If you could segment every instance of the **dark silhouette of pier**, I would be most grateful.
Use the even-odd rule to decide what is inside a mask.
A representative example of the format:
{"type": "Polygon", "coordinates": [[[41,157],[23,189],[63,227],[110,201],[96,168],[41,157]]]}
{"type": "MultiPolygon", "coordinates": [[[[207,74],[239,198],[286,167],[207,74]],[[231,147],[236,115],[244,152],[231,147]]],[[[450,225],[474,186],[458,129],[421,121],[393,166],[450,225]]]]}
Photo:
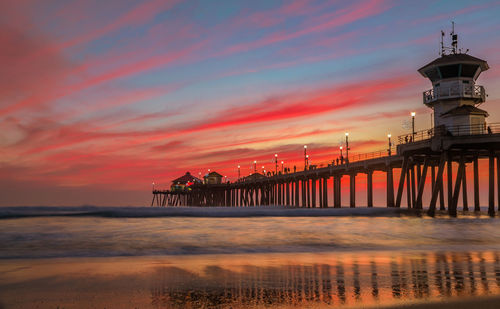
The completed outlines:
{"type": "MultiPolygon", "coordinates": [[[[349,207],[356,207],[356,175],[367,174],[367,207],[373,207],[373,173],[377,171],[386,173],[386,207],[402,207],[404,198],[408,209],[425,209],[422,200],[430,173],[431,200],[427,208],[429,214],[434,214],[438,206],[441,211],[447,209],[450,215],[456,215],[459,196],[462,192],[463,210],[480,211],[479,174],[479,160],[488,160],[488,214],[495,215],[495,205],[500,205],[499,200],[495,201],[495,191],[500,192],[500,181],[495,187],[495,172],[500,179],[500,124],[490,124],[488,129],[481,125],[452,127],[452,133],[462,131],[461,135],[454,135],[447,131],[433,129],[415,133],[415,139],[411,142],[398,144],[396,153],[367,159],[352,160],[347,163],[291,173],[253,179],[249,178],[232,183],[209,185],[200,184],[192,186],[190,191],[153,190],[153,205],[160,206],[223,206],[240,207],[266,205],[286,205],[310,208],[341,207],[341,182],[349,177],[349,207]],[[468,206],[467,177],[467,170],[473,168],[473,207],[468,206]],[[328,184],[333,186],[333,194],[329,197],[328,184]],[[399,179],[394,179],[395,169],[399,169],[399,179]],[[403,196],[405,186],[407,195],[403,196]]],[[[398,137],[400,141],[404,141],[407,135],[398,137]]]]}

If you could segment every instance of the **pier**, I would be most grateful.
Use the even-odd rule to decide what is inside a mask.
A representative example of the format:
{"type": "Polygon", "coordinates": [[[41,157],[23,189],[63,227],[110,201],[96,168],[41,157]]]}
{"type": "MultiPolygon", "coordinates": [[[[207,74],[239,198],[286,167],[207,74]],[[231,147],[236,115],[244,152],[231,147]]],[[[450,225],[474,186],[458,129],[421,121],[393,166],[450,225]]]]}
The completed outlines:
{"type": "MultiPolygon", "coordinates": [[[[286,174],[282,174],[250,180],[246,179],[232,183],[208,185],[201,184],[192,186],[190,191],[154,190],[152,205],[159,206],[184,206],[188,205],[209,206],[245,207],[265,205],[286,205],[310,208],[342,207],[341,202],[341,181],[349,181],[349,207],[356,207],[356,175],[366,173],[367,183],[366,190],[367,202],[365,206],[373,208],[373,173],[378,171],[386,174],[386,207],[406,207],[410,209],[425,209],[422,200],[425,192],[426,182],[430,181],[430,203],[426,208],[429,214],[434,214],[436,209],[447,210],[450,215],[456,215],[459,196],[462,195],[463,211],[471,210],[478,211],[480,206],[479,181],[479,160],[488,160],[488,213],[494,216],[496,208],[500,210],[500,200],[495,200],[495,195],[500,198],[500,181],[495,187],[495,172],[500,179],[500,124],[490,124],[489,128],[479,127],[455,127],[453,132],[473,132],[474,134],[447,135],[437,130],[427,130],[415,133],[414,141],[397,145],[396,154],[385,153],[360,155],[347,163],[286,174]],[[468,170],[472,169],[474,205],[468,206],[467,180],[468,170]],[[400,177],[393,177],[396,171],[400,177]],[[329,195],[329,185],[333,189],[329,195]],[[363,159],[372,156],[376,157],[363,159]]],[[[399,136],[399,141],[404,141],[407,135],[399,136]]]]}
{"type": "Polygon", "coordinates": [[[460,51],[457,47],[457,36],[452,32],[452,47],[442,47],[441,56],[418,70],[421,75],[431,81],[433,88],[422,92],[423,105],[433,110],[433,128],[416,132],[414,125],[415,113],[411,113],[413,121],[411,133],[399,136],[394,150],[389,139],[389,148],[384,151],[348,157],[349,146],[346,132],[346,160],[332,161],[324,167],[309,166],[304,145],[304,171],[277,173],[271,176],[256,173],[232,183],[210,184],[195,184],[185,191],[165,190],[153,190],[152,206],[210,206],[251,207],[265,205],[282,205],[311,208],[342,207],[342,181],[349,181],[349,207],[357,207],[356,196],[356,176],[366,174],[366,207],[373,207],[373,172],[386,173],[386,206],[422,210],[433,216],[437,210],[447,210],[450,215],[456,216],[460,195],[464,211],[479,211],[481,206],[479,174],[488,174],[488,212],[492,217],[500,207],[500,132],[500,124],[486,122],[487,112],[477,107],[486,101],[485,87],[475,84],[480,73],[489,69],[487,62],[460,51]],[[473,181],[473,205],[468,205],[467,181],[473,181]],[[487,171],[480,171],[479,160],[487,160],[487,171]],[[431,199],[426,206],[423,201],[424,193],[431,199]],[[495,172],[497,180],[495,187],[495,172]]]}

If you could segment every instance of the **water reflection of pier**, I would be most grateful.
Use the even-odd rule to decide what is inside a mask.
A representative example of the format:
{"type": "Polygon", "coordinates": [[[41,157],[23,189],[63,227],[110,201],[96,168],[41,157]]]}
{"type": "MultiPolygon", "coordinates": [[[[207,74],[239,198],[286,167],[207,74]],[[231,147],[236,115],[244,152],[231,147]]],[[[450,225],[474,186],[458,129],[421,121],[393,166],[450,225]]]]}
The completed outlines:
{"type": "Polygon", "coordinates": [[[175,267],[163,267],[158,269],[154,279],[154,286],[151,291],[152,303],[158,307],[218,307],[283,305],[288,306],[323,305],[346,305],[388,303],[402,299],[415,299],[458,296],[500,294],[500,261],[498,253],[434,253],[400,257],[378,256],[350,257],[347,263],[345,257],[340,260],[328,259],[327,263],[301,263],[260,266],[256,265],[242,265],[235,267],[208,266],[200,274],[175,267]]]}

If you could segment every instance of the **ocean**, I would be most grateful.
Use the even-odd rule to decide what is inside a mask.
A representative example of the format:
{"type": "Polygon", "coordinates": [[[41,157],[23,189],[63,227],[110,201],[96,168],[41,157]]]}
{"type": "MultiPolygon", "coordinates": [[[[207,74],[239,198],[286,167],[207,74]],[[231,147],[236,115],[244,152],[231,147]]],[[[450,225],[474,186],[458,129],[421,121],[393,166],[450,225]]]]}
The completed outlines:
{"type": "Polygon", "coordinates": [[[432,218],[402,210],[382,208],[332,209],[290,209],[274,207],[252,208],[189,207],[167,208],[132,207],[5,207],[0,209],[0,308],[250,308],[273,307],[355,307],[428,304],[481,299],[496,302],[500,291],[500,219],[472,213],[451,218],[444,214],[432,218]]]}

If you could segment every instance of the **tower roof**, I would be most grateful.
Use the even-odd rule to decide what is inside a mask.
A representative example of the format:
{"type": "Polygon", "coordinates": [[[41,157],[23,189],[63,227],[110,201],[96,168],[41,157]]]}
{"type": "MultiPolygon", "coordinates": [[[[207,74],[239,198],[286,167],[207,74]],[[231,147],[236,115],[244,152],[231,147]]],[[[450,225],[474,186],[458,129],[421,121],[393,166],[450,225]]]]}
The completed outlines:
{"type": "Polygon", "coordinates": [[[179,183],[196,182],[201,182],[201,180],[191,175],[190,172],[186,172],[186,174],[176,179],[172,180],[173,183],[179,183]]]}
{"type": "Polygon", "coordinates": [[[422,67],[418,71],[421,75],[427,78],[432,78],[429,75],[430,70],[435,67],[439,67],[456,64],[464,64],[479,65],[481,71],[485,71],[489,69],[489,67],[486,61],[470,55],[462,53],[458,53],[454,54],[444,55],[436,59],[422,67]]]}
{"type": "Polygon", "coordinates": [[[206,177],[222,177],[224,176],[214,171],[206,175],[206,177]]]}
{"type": "Polygon", "coordinates": [[[441,115],[443,117],[459,115],[483,115],[486,117],[490,116],[489,115],[486,111],[470,105],[463,105],[458,107],[457,107],[441,115]]]}

